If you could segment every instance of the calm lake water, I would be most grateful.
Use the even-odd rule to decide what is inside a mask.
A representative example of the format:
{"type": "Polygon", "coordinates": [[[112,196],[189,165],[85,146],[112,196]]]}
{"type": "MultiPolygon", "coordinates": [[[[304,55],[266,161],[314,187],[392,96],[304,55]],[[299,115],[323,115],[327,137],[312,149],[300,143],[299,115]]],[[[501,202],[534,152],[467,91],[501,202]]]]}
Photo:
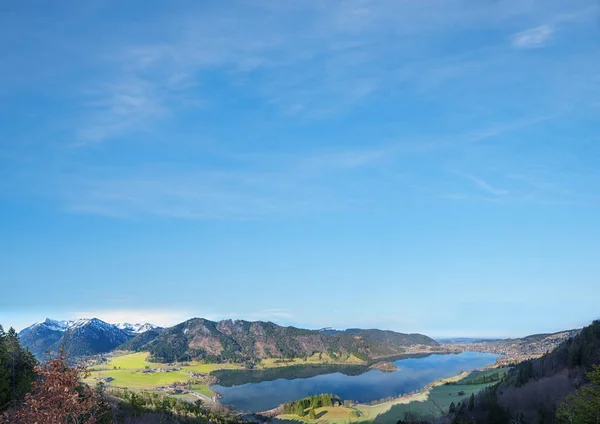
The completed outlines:
{"type": "Polygon", "coordinates": [[[393,372],[384,372],[377,370],[369,370],[359,367],[340,367],[341,372],[331,372],[332,368],[324,368],[326,374],[311,376],[304,378],[290,378],[312,373],[303,372],[299,368],[290,376],[291,370],[283,369],[266,373],[256,372],[241,372],[232,371],[222,375],[223,385],[233,381],[237,384],[228,386],[216,385],[212,388],[222,395],[221,402],[246,412],[256,412],[272,409],[282,403],[321,393],[329,393],[337,395],[346,400],[353,400],[361,402],[369,402],[391,396],[396,396],[420,389],[436,379],[450,377],[461,372],[481,368],[494,363],[498,355],[485,353],[465,352],[460,354],[436,354],[423,357],[401,359],[393,362],[398,366],[398,370],[393,372]],[[270,381],[256,381],[264,378],[270,381]]]}

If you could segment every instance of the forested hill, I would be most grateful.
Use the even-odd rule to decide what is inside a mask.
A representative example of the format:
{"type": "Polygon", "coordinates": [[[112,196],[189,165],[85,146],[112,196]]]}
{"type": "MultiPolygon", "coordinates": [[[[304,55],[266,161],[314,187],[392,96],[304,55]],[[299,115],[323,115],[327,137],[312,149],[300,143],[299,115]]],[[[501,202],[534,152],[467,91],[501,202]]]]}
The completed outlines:
{"type": "Polygon", "coordinates": [[[458,422],[474,420],[478,423],[534,423],[538,424],[561,422],[556,420],[557,408],[566,397],[588,382],[586,373],[592,370],[594,365],[600,364],[600,321],[595,321],[590,326],[583,328],[579,334],[563,342],[551,352],[537,359],[525,361],[514,368],[509,374],[507,379],[500,384],[484,391],[477,397],[473,410],[464,407],[457,418],[458,422]]]}
{"type": "Polygon", "coordinates": [[[350,330],[328,332],[280,326],[270,322],[252,322],[240,320],[227,320],[216,322],[200,318],[194,318],[163,331],[151,340],[147,339],[148,335],[140,335],[128,342],[126,347],[134,347],[138,350],[149,350],[153,359],[157,361],[170,361],[194,359],[223,360],[253,360],[271,357],[303,357],[318,352],[336,355],[353,354],[362,359],[366,359],[403,354],[408,346],[420,345],[436,348],[440,345],[429,337],[419,334],[404,334],[391,331],[354,329],[350,330]]]}

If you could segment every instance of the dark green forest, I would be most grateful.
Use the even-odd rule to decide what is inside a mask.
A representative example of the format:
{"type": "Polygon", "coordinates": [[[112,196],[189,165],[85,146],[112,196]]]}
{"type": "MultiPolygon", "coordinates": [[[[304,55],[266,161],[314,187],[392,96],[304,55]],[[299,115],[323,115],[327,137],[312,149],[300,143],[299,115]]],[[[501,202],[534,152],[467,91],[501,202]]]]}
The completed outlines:
{"type": "Polygon", "coordinates": [[[231,424],[242,423],[243,420],[225,408],[214,410],[208,407],[199,400],[194,403],[187,402],[158,393],[142,392],[123,389],[113,389],[107,394],[113,406],[114,416],[117,422],[137,418],[136,423],[150,422],[192,424],[208,423],[219,424],[231,424]]]}
{"type": "Polygon", "coordinates": [[[7,410],[24,398],[27,393],[31,390],[32,384],[36,377],[34,370],[37,362],[32,353],[27,349],[22,348],[15,330],[11,327],[6,333],[0,324],[0,413],[7,410]]]}
{"type": "Polygon", "coordinates": [[[292,402],[288,402],[283,405],[283,413],[286,414],[296,415],[302,417],[306,415],[306,409],[310,408],[310,412],[311,410],[314,414],[314,409],[324,407],[328,407],[333,405],[333,403],[337,398],[330,394],[320,394],[311,396],[298,400],[292,402]]]}

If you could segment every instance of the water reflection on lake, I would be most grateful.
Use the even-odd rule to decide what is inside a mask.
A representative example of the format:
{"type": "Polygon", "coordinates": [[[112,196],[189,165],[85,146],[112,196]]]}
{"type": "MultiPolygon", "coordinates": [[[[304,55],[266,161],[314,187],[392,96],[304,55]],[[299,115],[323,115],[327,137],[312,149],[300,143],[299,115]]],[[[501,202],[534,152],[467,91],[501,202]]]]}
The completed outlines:
{"type": "MultiPolygon", "coordinates": [[[[361,402],[368,402],[392,396],[396,396],[419,389],[436,379],[450,377],[460,372],[481,368],[494,363],[498,355],[486,353],[465,352],[460,354],[436,354],[418,358],[408,358],[394,361],[399,369],[393,372],[384,372],[377,370],[366,370],[358,375],[348,375],[341,372],[332,372],[307,378],[290,378],[289,372],[284,369],[280,370],[282,378],[273,378],[271,370],[270,381],[254,382],[227,387],[216,385],[212,387],[222,395],[221,403],[232,406],[241,411],[254,412],[272,409],[282,403],[321,393],[331,393],[339,396],[345,400],[355,400],[361,402]]],[[[248,374],[248,381],[257,380],[248,374]]]]}

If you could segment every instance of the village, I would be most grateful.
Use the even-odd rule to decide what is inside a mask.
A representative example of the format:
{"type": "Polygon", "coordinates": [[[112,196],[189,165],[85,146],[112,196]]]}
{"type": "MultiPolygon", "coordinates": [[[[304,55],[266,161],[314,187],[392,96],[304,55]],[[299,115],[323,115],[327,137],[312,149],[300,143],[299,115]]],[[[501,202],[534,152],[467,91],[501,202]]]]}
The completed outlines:
{"type": "Polygon", "coordinates": [[[495,367],[500,367],[512,365],[528,360],[534,359],[554,350],[560,343],[577,334],[578,330],[574,330],[556,333],[539,335],[518,339],[490,340],[477,340],[465,342],[448,342],[443,345],[461,351],[468,351],[486,353],[492,353],[501,355],[496,361],[495,367]]]}
{"type": "MultiPolygon", "coordinates": [[[[170,380],[168,384],[158,385],[150,387],[139,387],[144,390],[163,392],[170,395],[185,395],[192,396],[202,401],[212,403],[216,403],[218,398],[216,394],[207,388],[216,382],[216,379],[208,373],[195,371],[187,369],[183,364],[169,363],[167,364],[162,364],[158,367],[152,367],[146,364],[143,369],[131,370],[123,370],[119,367],[114,367],[113,371],[128,371],[134,374],[148,375],[155,374],[173,374],[172,380],[167,377],[166,380],[170,380]]],[[[107,388],[130,388],[130,386],[122,383],[119,378],[115,379],[113,375],[101,375],[91,378],[95,382],[103,385],[107,388]]],[[[106,363],[106,361],[101,359],[96,359],[96,365],[106,363]]]]}

